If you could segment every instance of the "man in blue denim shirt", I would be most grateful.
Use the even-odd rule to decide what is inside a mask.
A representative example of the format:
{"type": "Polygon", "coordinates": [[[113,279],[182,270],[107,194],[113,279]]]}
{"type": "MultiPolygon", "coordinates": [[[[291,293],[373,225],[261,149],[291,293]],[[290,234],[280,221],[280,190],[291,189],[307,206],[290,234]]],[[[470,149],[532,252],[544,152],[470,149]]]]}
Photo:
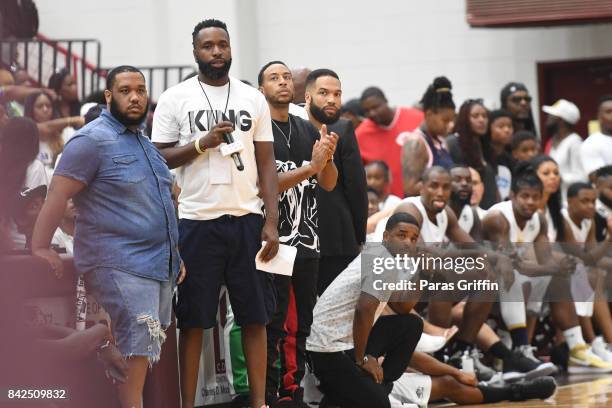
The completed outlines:
{"type": "MultiPolygon", "coordinates": [[[[61,276],[61,263],[58,256],[49,249],[49,242],[58,225],[69,198],[73,198],[79,214],[76,224],[74,252],[75,266],[80,274],[84,274],[88,291],[92,293],[110,315],[117,347],[128,363],[120,361],[107,367],[111,375],[120,381],[119,390],[121,405],[127,407],[140,407],[142,390],[148,366],[159,360],[161,345],[165,338],[164,329],[170,325],[173,287],[180,269],[179,283],[184,277],[184,267],[179,269],[180,259],[177,251],[178,229],[171,194],[171,176],[164,159],[139,128],[147,112],[147,92],[144,77],[135,67],[121,66],[109,72],[105,94],[108,108],[96,119],[80,130],[67,144],[52,180],[47,200],[41,211],[34,233],[32,246],[33,254],[48,259],[57,276],[61,276]]],[[[105,344],[101,346],[103,353],[111,353],[113,345],[105,344]]]]}

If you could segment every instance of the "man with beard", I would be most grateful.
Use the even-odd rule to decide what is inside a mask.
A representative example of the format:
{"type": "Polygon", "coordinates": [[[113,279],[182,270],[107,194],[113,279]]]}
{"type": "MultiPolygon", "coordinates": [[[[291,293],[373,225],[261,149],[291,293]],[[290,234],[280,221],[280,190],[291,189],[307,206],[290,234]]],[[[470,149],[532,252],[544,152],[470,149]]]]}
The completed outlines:
{"type": "Polygon", "coordinates": [[[312,331],[307,343],[314,373],[320,381],[320,389],[325,395],[319,406],[324,407],[336,406],[358,408],[412,406],[427,406],[429,401],[448,400],[461,404],[493,403],[507,399],[515,401],[536,398],[545,399],[553,393],[556,387],[552,377],[513,384],[494,385],[478,384],[473,373],[466,373],[415,350],[423,329],[423,319],[411,312],[417,300],[405,294],[412,289],[393,291],[381,284],[410,279],[415,283],[416,276],[422,276],[418,267],[410,266],[386,268],[383,276],[374,272],[375,261],[403,255],[417,257],[416,245],[419,235],[418,221],[407,213],[396,213],[386,223],[381,246],[367,249],[353,260],[319,299],[315,307],[312,331]],[[385,306],[394,313],[381,313],[385,306]],[[408,367],[418,372],[406,372],[408,367]]]}
{"type": "Polygon", "coordinates": [[[275,292],[271,275],[256,269],[256,256],[265,241],[260,257],[266,263],[278,252],[278,180],[274,157],[272,125],[267,101],[258,90],[228,75],[232,59],[229,35],[225,23],[210,18],[197,24],[192,34],[193,54],[199,67],[199,74],[167,90],[160,96],[154,116],[152,138],[171,168],[177,168],[177,183],[181,190],[178,200],[180,247],[181,255],[190,274],[180,287],[176,312],[178,320],[182,407],[194,407],[204,329],[215,326],[221,285],[226,285],[235,319],[241,330],[250,390],[251,407],[259,408],[264,405],[266,368],[266,328],[275,310],[275,292]],[[221,146],[231,135],[236,142],[221,146]]]}
{"type": "Polygon", "coordinates": [[[451,194],[449,206],[457,216],[459,226],[466,232],[476,241],[482,240],[482,232],[480,220],[476,211],[470,204],[472,193],[472,179],[470,169],[465,166],[457,165],[450,169],[451,181],[451,194]]]}
{"type": "Polygon", "coordinates": [[[500,95],[501,109],[507,110],[512,114],[513,124],[513,128],[515,132],[521,130],[528,130],[537,135],[537,131],[533,117],[531,106],[532,97],[524,84],[515,82],[510,82],[501,89],[500,95]]]}
{"type": "Polygon", "coordinates": [[[376,160],[383,160],[388,164],[392,175],[391,193],[399,197],[404,197],[404,187],[401,160],[401,154],[402,148],[397,142],[398,137],[403,133],[412,133],[421,123],[425,114],[417,109],[405,107],[390,107],[382,90],[376,87],[370,87],[363,91],[360,100],[362,112],[366,118],[357,129],[356,133],[363,161],[367,163],[376,160]]]}
{"type": "Polygon", "coordinates": [[[543,184],[530,162],[522,162],[517,167],[513,176],[511,191],[511,200],[499,203],[491,207],[483,221],[484,236],[494,247],[507,249],[520,244],[516,249],[519,258],[513,262],[515,278],[500,290],[500,307],[502,316],[512,338],[513,348],[532,361],[532,374],[545,372],[549,373],[556,369],[552,363],[544,363],[534,357],[533,352],[529,344],[526,326],[526,312],[523,290],[523,283],[529,281],[533,292],[542,286],[550,299],[550,312],[553,323],[563,333],[569,348],[569,373],[608,372],[612,371],[612,364],[605,362],[593,353],[584,340],[572,296],[569,277],[575,272],[576,260],[566,256],[557,261],[553,256],[547,233],[547,223],[545,217],[537,211],[543,193],[543,184]],[[530,261],[525,244],[531,245],[535,253],[536,262],[530,261]]]}
{"type": "MultiPolygon", "coordinates": [[[[142,391],[148,367],[159,360],[162,344],[166,336],[164,330],[170,325],[173,287],[179,271],[178,232],[171,195],[171,176],[164,160],[140,129],[147,112],[147,93],[144,77],[140,71],[130,66],[121,66],[109,71],[105,93],[108,108],[98,118],[84,127],[67,143],[50,185],[49,192],[36,224],[32,240],[32,253],[47,260],[59,278],[62,274],[62,263],[59,257],[49,246],[52,237],[61,221],[69,199],[73,198],[79,216],[76,222],[74,253],[75,266],[79,274],[84,274],[87,288],[110,315],[117,347],[128,363],[110,368],[112,377],[120,381],[119,396],[122,407],[141,407],[142,391]]],[[[98,346],[101,353],[110,352],[115,346],[108,341],[98,346]]],[[[178,284],[183,278],[185,269],[181,269],[178,284]]]]}
{"type": "Polygon", "coordinates": [[[303,400],[303,390],[299,387],[305,371],[305,343],[310,331],[313,310],[316,300],[319,250],[318,217],[316,194],[316,185],[329,192],[336,186],[337,171],[332,159],[338,138],[335,133],[327,134],[326,125],[322,126],[321,138],[312,124],[289,113],[289,104],[293,98],[294,92],[291,71],[282,61],[272,61],[262,67],[258,76],[258,84],[270,107],[274,138],[274,150],[279,182],[279,242],[298,248],[291,277],[280,275],[273,280],[277,290],[277,309],[271,323],[267,326],[268,342],[268,359],[266,393],[268,403],[272,404],[278,395],[277,407],[297,407],[308,406],[303,400]],[[280,353],[280,375],[276,361],[280,353]]]}
{"type": "Polygon", "coordinates": [[[368,205],[366,178],[353,127],[349,120],[339,119],[342,93],[339,77],[334,71],[327,69],[318,69],[311,72],[306,79],[306,108],[312,124],[318,129],[322,129],[323,125],[329,125],[328,131],[336,133],[339,137],[333,159],[338,172],[336,187],[329,192],[317,188],[317,198],[319,213],[319,230],[321,257],[319,263],[318,294],[321,295],[325,289],[354,258],[360,251],[361,245],[365,242],[368,205]]]}
{"type": "MultiPolygon", "coordinates": [[[[498,256],[477,245],[472,237],[460,227],[455,213],[448,205],[451,189],[451,177],[448,170],[438,165],[426,169],[422,179],[421,195],[404,199],[395,209],[395,214],[405,212],[415,217],[420,225],[420,237],[429,250],[436,251],[436,246],[449,240],[461,249],[459,256],[486,256],[488,261],[499,266],[501,260],[508,262],[506,257],[498,256]]],[[[491,293],[481,294],[474,292],[459,291],[455,293],[425,293],[423,300],[428,301],[428,320],[435,325],[442,327],[451,327],[451,311],[454,301],[458,302],[467,296],[467,301],[457,334],[448,346],[449,364],[460,368],[462,364],[462,356],[468,351],[479,381],[488,381],[494,376],[494,371],[480,362],[477,353],[471,353],[477,334],[490,312],[493,298],[491,293]]],[[[442,282],[453,280],[460,276],[467,278],[468,274],[462,275],[447,274],[434,277],[442,282]]],[[[477,270],[470,275],[479,279],[484,275],[484,271],[477,270]]],[[[439,358],[444,356],[439,354],[439,358]]]]}

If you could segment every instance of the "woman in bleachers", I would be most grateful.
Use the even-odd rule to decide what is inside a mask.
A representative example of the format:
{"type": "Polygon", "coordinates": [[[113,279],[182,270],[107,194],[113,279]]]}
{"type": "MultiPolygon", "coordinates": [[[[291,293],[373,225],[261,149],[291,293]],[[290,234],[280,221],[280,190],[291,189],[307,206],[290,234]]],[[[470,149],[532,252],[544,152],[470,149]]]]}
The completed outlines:
{"type": "Polygon", "coordinates": [[[511,181],[511,170],[513,161],[510,154],[509,149],[514,131],[512,119],[512,115],[508,112],[504,110],[496,110],[489,113],[489,120],[487,132],[482,141],[483,153],[485,161],[491,166],[495,173],[500,200],[505,200],[509,197],[511,181]]]}
{"type": "Polygon", "coordinates": [[[57,93],[58,98],[55,104],[55,108],[59,116],[64,118],[74,116],[78,116],[80,112],[81,102],[79,101],[77,83],[75,78],[68,70],[64,68],[53,74],[49,80],[48,87],[57,93]]]}
{"type": "Polygon", "coordinates": [[[57,157],[63,149],[64,144],[72,134],[75,128],[81,127],[84,123],[83,117],[78,116],[60,117],[54,107],[51,95],[43,91],[31,94],[26,98],[24,106],[24,116],[30,118],[36,122],[40,136],[40,150],[38,158],[45,166],[48,170],[52,171],[57,157]]]}
{"type": "Polygon", "coordinates": [[[499,201],[499,198],[495,176],[496,172],[488,162],[484,159],[483,151],[482,140],[487,132],[489,119],[488,112],[483,103],[482,99],[468,99],[461,106],[455,123],[454,132],[447,140],[448,148],[454,163],[468,166],[476,170],[479,174],[484,186],[484,191],[480,204],[480,208],[487,209],[494,204],[499,201]]]}

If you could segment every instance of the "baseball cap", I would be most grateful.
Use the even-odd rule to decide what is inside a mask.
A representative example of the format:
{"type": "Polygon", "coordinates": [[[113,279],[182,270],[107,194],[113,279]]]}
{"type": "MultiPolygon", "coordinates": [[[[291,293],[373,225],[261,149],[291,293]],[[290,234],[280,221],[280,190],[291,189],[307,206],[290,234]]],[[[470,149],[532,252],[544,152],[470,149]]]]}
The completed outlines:
{"type": "Polygon", "coordinates": [[[40,185],[34,188],[24,188],[20,191],[19,196],[19,200],[22,202],[27,202],[32,198],[38,196],[45,198],[47,193],[47,185],[40,185]]]}
{"type": "Polygon", "coordinates": [[[573,103],[564,99],[560,99],[551,106],[546,105],[541,108],[546,113],[560,118],[572,125],[576,124],[580,119],[580,112],[577,106],[573,103]]]}

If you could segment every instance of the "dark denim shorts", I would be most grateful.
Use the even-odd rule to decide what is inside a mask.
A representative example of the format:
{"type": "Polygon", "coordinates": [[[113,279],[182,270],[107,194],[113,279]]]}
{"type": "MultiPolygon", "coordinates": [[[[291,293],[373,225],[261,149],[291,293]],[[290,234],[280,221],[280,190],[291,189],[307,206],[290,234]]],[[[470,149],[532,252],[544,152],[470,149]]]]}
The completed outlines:
{"type": "Polygon", "coordinates": [[[276,302],[273,275],[257,270],[255,264],[255,257],[261,246],[261,232],[263,225],[263,216],[254,214],[249,214],[239,217],[227,215],[213,220],[201,221],[183,219],[179,220],[179,250],[187,271],[186,279],[178,288],[178,298],[176,312],[179,329],[192,328],[212,328],[216,323],[221,286],[226,285],[237,324],[241,326],[252,324],[264,325],[268,324],[275,310],[276,302]]]}

